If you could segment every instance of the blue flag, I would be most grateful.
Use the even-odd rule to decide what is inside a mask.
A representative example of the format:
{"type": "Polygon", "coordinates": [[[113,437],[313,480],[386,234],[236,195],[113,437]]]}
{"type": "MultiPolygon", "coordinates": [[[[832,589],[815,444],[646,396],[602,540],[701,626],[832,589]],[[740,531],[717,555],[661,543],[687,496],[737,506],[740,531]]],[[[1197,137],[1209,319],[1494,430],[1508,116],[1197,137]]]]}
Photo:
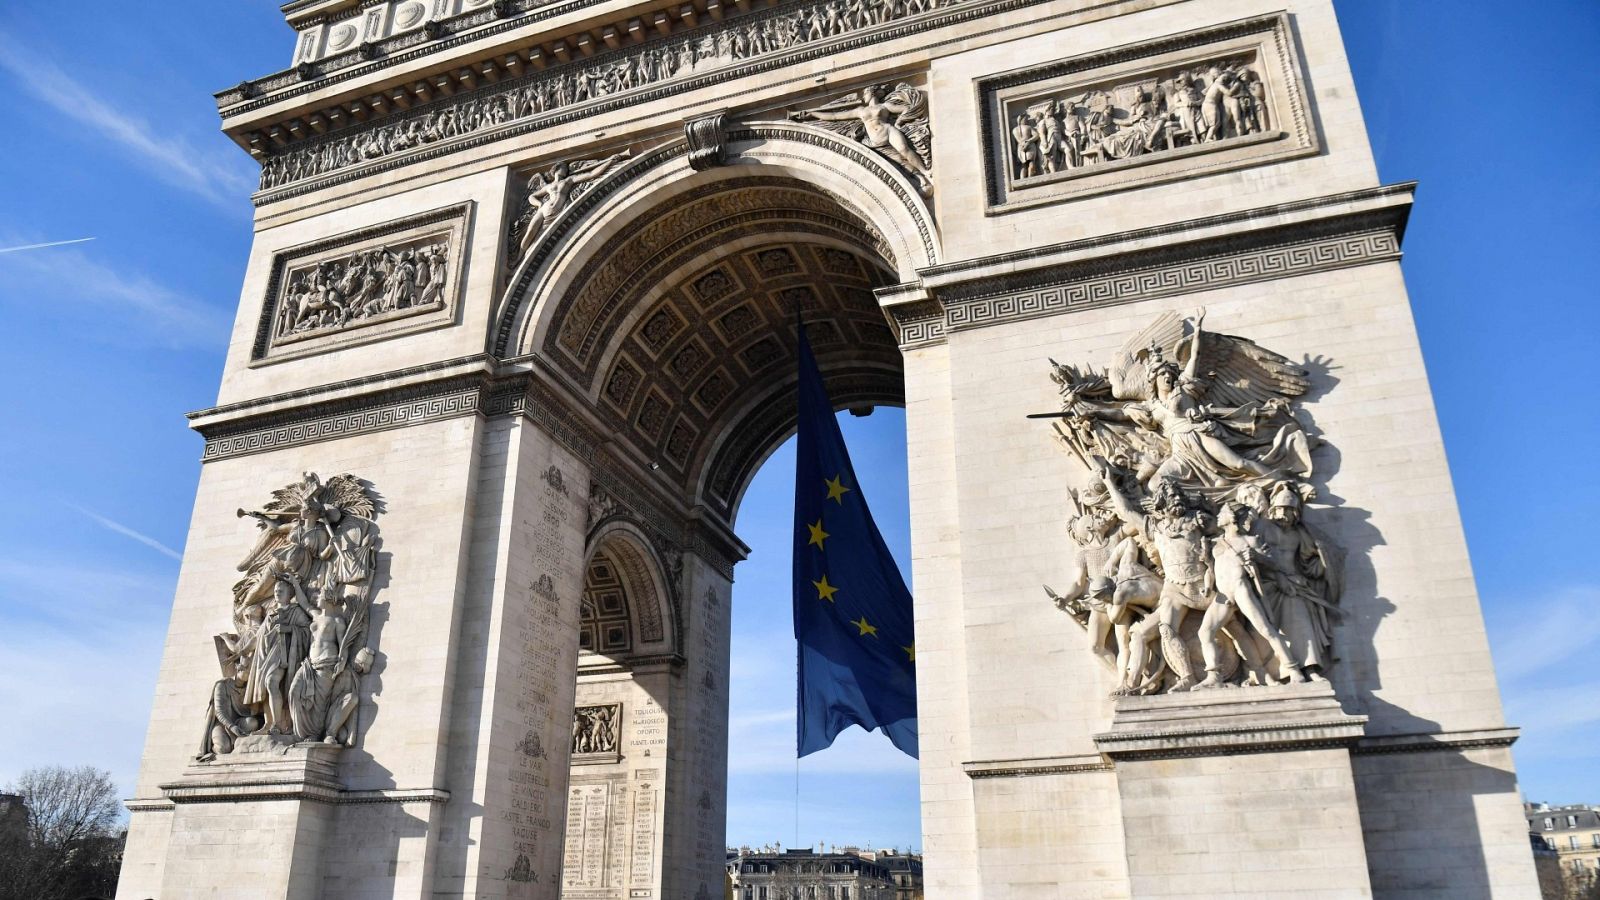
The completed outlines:
{"type": "Polygon", "coordinates": [[[881,727],[896,747],[914,758],[918,753],[912,597],[869,512],[802,325],[799,331],[798,434],[793,565],[794,624],[798,648],[798,755],[803,756],[830,746],[837,734],[854,723],[869,731],[881,727]]]}

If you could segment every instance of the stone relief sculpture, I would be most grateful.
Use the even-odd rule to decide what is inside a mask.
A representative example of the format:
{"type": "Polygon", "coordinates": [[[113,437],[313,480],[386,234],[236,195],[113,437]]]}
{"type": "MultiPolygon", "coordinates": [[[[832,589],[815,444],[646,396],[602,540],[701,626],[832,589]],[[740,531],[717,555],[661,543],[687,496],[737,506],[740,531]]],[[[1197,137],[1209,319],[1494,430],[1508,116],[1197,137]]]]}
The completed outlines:
{"type": "Polygon", "coordinates": [[[404,314],[439,308],[444,304],[449,270],[447,241],[432,237],[389,246],[381,246],[359,251],[290,271],[275,313],[272,332],[275,343],[321,334],[404,314]]]}
{"type": "MultiPolygon", "coordinates": [[[[467,95],[423,106],[393,121],[293,146],[263,159],[260,187],[265,190],[411,150],[598,99],[848,34],[971,0],[821,0],[770,13],[748,15],[701,27],[697,32],[558,66],[467,95]]],[[[917,151],[924,171],[927,165],[925,134],[917,151]]],[[[916,130],[909,121],[899,127],[903,133],[916,130]]],[[[900,103],[891,96],[886,102],[900,103]]]]}
{"type": "Polygon", "coordinates": [[[625,150],[602,159],[558,162],[545,171],[533,173],[526,186],[526,202],[529,207],[514,223],[511,246],[515,247],[513,262],[521,260],[550,223],[586,191],[591,184],[612,170],[617,164],[630,158],[631,150],[625,150]]]}
{"type": "Polygon", "coordinates": [[[1087,488],[1072,494],[1067,536],[1078,547],[1064,592],[1046,594],[1086,630],[1091,650],[1117,673],[1114,694],[1168,692],[1325,679],[1333,658],[1331,625],[1340,602],[1342,557],[1338,549],[1302,520],[1305,504],[1314,498],[1311,452],[1317,444],[1294,407],[1310,386],[1306,374],[1283,357],[1244,338],[1203,330],[1204,310],[1188,318],[1167,312],[1129,340],[1104,372],[1052,362],[1063,408],[1035,417],[1056,419],[1055,436],[1090,475],[1087,488]]]}
{"type": "Polygon", "coordinates": [[[901,166],[912,176],[923,194],[931,196],[931,139],[926,100],[923,91],[901,82],[891,90],[887,84],[872,85],[819,107],[790,113],[790,119],[799,122],[815,122],[872,148],[901,166]]]}
{"type": "Polygon", "coordinates": [[[1243,60],[1220,60],[1207,64],[1133,81],[1110,84],[1066,95],[1035,96],[1007,105],[1011,111],[1010,151],[1012,178],[1021,180],[1261,133],[1270,127],[1266,87],[1255,67],[1243,60]]]}
{"type": "Polygon", "coordinates": [[[356,737],[361,678],[372,668],[374,653],[366,646],[377,543],[376,501],[359,479],[346,473],[325,481],[308,472],[301,481],[276,491],[262,510],[237,512],[257,519],[262,534],[238,568],[245,575],[233,586],[233,630],[215,637],[222,677],[211,689],[198,760],[204,762],[232,752],[244,742],[265,746],[311,741],[353,747],[356,737]]]}
{"type": "Polygon", "coordinates": [[[615,704],[576,707],[573,726],[572,754],[616,753],[618,748],[617,728],[620,707],[615,704]]]}

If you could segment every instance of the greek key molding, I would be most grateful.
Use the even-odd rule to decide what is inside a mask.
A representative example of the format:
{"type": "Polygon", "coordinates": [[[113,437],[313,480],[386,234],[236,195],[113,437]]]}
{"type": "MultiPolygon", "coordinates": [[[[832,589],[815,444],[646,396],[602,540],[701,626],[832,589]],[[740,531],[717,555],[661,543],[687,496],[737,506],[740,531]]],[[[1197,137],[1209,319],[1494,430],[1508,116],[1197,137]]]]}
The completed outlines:
{"type": "Polygon", "coordinates": [[[439,393],[396,402],[392,398],[361,409],[313,416],[282,424],[251,428],[234,433],[207,437],[201,462],[209,462],[353,436],[446,420],[477,413],[483,389],[474,386],[445,389],[439,393]]]}
{"type": "Polygon", "coordinates": [[[1392,231],[1384,230],[1334,237],[1296,245],[1265,248],[1251,252],[1204,259],[1129,272],[1104,275],[1029,291],[947,303],[945,327],[951,333],[1003,322],[1035,318],[1079,309],[1100,307],[1239,285],[1400,258],[1400,241],[1392,231]]]}

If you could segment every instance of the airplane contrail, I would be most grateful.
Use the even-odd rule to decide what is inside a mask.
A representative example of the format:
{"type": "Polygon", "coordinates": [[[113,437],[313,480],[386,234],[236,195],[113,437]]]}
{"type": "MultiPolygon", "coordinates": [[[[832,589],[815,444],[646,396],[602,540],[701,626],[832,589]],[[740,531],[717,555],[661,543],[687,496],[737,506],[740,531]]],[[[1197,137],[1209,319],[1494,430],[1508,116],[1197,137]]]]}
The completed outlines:
{"type": "Polygon", "coordinates": [[[0,254],[47,248],[82,243],[96,240],[95,236],[86,238],[58,241],[4,248],[0,248],[0,254]]]}

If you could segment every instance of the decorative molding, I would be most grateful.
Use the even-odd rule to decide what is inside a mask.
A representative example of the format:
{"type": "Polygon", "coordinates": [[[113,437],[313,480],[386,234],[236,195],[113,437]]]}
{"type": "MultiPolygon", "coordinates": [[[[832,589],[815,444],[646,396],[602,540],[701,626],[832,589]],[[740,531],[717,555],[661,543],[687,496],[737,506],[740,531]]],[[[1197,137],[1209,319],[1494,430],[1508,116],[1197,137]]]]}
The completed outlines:
{"type": "Polygon", "coordinates": [[[252,350],[252,367],[456,324],[473,205],[471,201],[285,249],[275,254],[252,350]]]}
{"type": "Polygon", "coordinates": [[[1509,748],[1520,736],[1520,728],[1504,728],[1443,732],[1366,736],[1359,741],[1352,752],[1363,755],[1429,752],[1458,752],[1464,750],[1482,748],[1509,748]]]}
{"type": "Polygon", "coordinates": [[[1288,14],[1278,12],[983,78],[976,85],[985,156],[987,215],[1312,155],[1321,149],[1288,14]]]}
{"type": "Polygon", "coordinates": [[[341,438],[455,418],[477,413],[482,396],[481,386],[427,385],[425,395],[397,400],[393,395],[364,398],[370,404],[358,409],[318,414],[311,410],[297,410],[289,414],[293,420],[282,424],[243,428],[225,433],[207,434],[202,463],[341,438]]]}
{"type": "Polygon", "coordinates": [[[1053,757],[972,761],[962,763],[963,770],[971,779],[983,779],[1100,773],[1114,771],[1114,764],[1098,756],[1064,756],[1053,757]]]}
{"type": "Polygon", "coordinates": [[[1071,310],[1100,307],[1215,289],[1400,258],[1399,240],[1393,231],[1387,229],[1347,235],[1341,235],[1235,253],[1226,253],[1187,261],[1098,274],[1089,265],[1049,287],[972,299],[946,301],[945,329],[950,333],[1004,322],[1041,317],[1071,310]]]}
{"type": "Polygon", "coordinates": [[[689,166],[698,172],[726,164],[727,148],[727,113],[723,111],[692,118],[684,122],[684,137],[688,150],[689,166]]]}
{"type": "MultiPolygon", "coordinates": [[[[944,307],[944,317],[911,332],[925,345],[955,332],[1001,323],[1399,259],[1413,183],[1404,183],[1185,221],[922,269],[918,272],[926,291],[944,307]]],[[[898,306],[910,307],[903,315],[910,326],[932,311],[912,301],[887,307],[893,317],[898,306]]]]}
{"type": "MultiPolygon", "coordinates": [[[[844,0],[817,0],[753,12],[702,25],[684,37],[655,38],[642,45],[573,58],[570,62],[478,87],[468,85],[446,98],[431,99],[432,88],[413,98],[403,87],[404,107],[376,94],[383,107],[375,116],[360,98],[348,102],[363,109],[365,120],[329,130],[323,113],[309,114],[324,124],[324,132],[295,142],[292,130],[276,124],[245,138],[263,161],[261,189],[254,201],[262,205],[348,180],[594,115],[754,75],[935,28],[964,23],[980,17],[1035,5],[1045,0],[949,0],[937,9],[841,32],[835,37],[798,41],[786,49],[733,59],[734,31],[755,27],[778,32],[802,27],[791,23],[819,15],[828,22],[826,9],[864,6],[844,0]],[[664,80],[645,79],[668,49],[695,55],[708,43],[713,55],[694,59],[686,76],[680,67],[664,80]],[[579,97],[578,83],[620,85],[597,96],[579,97]],[[404,112],[386,116],[389,107],[400,107],[404,112]],[[646,53],[657,63],[640,62],[646,53]],[[637,86],[623,87],[630,76],[637,86]]],[[[281,92],[228,109],[229,115],[293,95],[281,92]]],[[[842,24],[855,14],[848,10],[835,16],[842,24]]],[[[341,106],[338,118],[348,121],[353,117],[341,106]]]]}
{"type": "Polygon", "coordinates": [[[885,307],[896,331],[898,344],[904,350],[943,343],[945,339],[946,311],[942,304],[935,300],[924,300],[885,307]]]}

